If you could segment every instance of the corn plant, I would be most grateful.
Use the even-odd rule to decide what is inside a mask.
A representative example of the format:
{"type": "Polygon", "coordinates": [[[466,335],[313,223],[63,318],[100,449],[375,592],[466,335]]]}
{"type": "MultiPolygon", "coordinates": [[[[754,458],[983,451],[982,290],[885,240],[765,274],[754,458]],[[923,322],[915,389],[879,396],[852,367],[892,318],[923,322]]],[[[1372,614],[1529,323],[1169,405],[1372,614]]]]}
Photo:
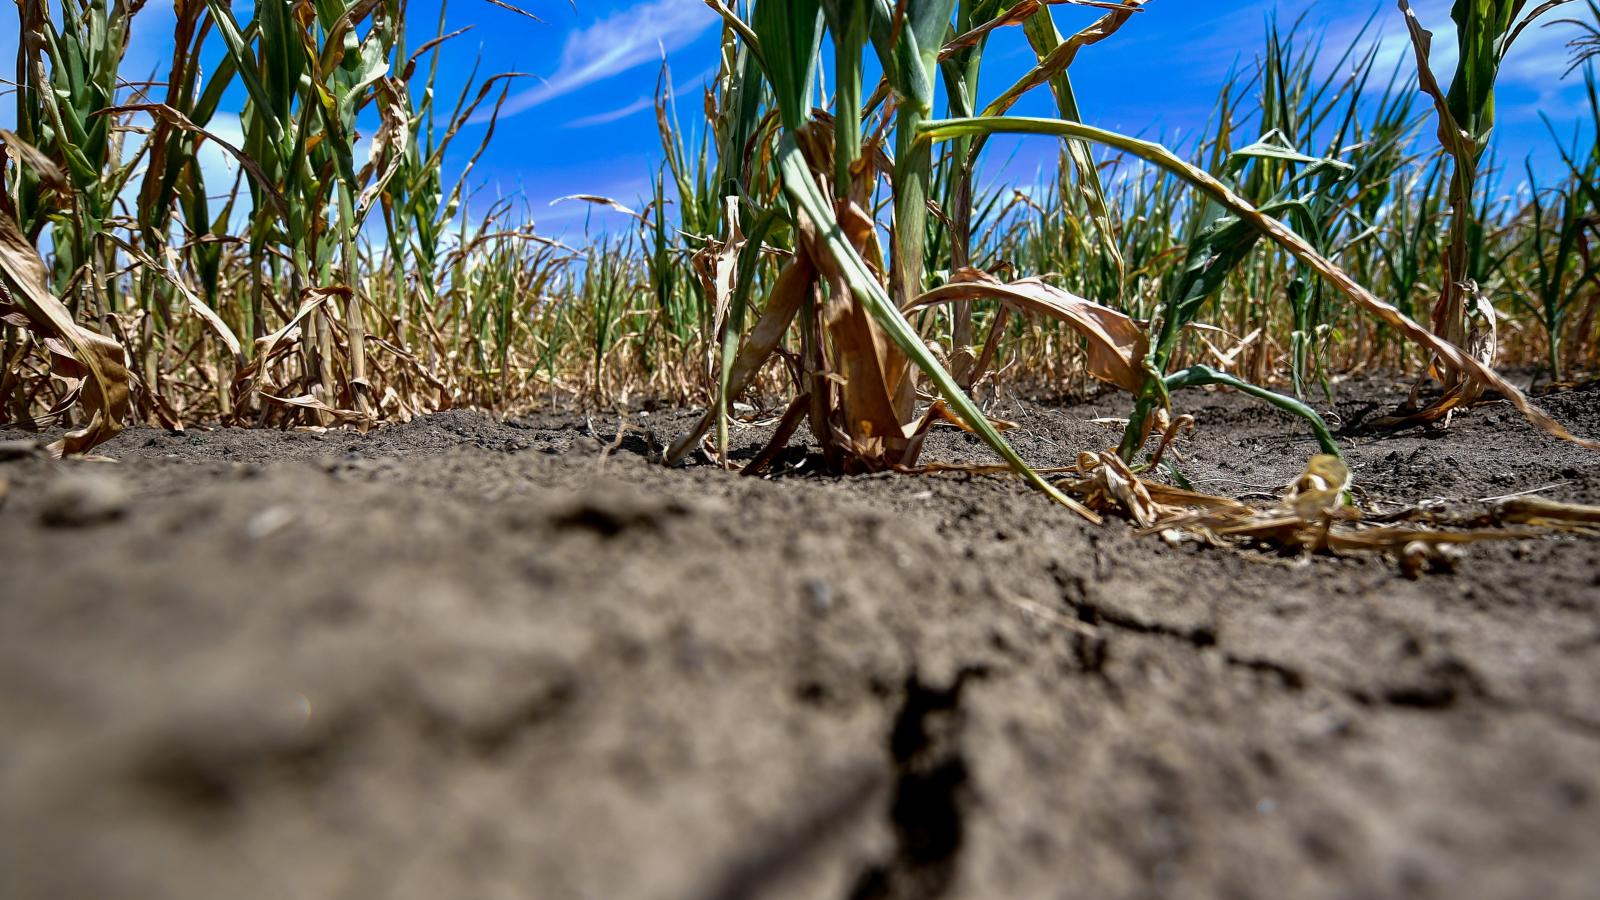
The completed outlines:
{"type": "MultiPolygon", "coordinates": [[[[1477,211],[1480,169],[1495,123],[1495,88],[1502,63],[1515,42],[1539,16],[1572,0],[1551,0],[1529,9],[1527,0],[1456,0],[1450,12],[1456,28],[1458,63],[1447,92],[1441,87],[1428,61],[1433,36],[1421,24],[1407,0],[1398,0],[1413,44],[1420,88],[1432,99],[1437,118],[1439,142],[1452,164],[1448,245],[1442,282],[1432,315],[1434,331],[1457,346],[1466,344],[1470,322],[1468,298],[1483,275],[1476,253],[1484,241],[1484,223],[1477,211]]],[[[1434,368],[1446,390],[1438,400],[1407,417],[1416,421],[1436,421],[1481,393],[1482,387],[1446,361],[1435,360],[1434,368]]]]}
{"type": "MultiPolygon", "coordinates": [[[[1024,0],[826,0],[707,4],[723,18],[718,70],[702,102],[681,103],[664,77],[657,112],[663,157],[648,197],[605,202],[632,214],[625,229],[571,249],[538,234],[526,203],[490,201],[472,181],[515,73],[470,74],[447,99],[440,76],[457,37],[440,19],[421,44],[409,38],[399,0],[275,0],[236,8],[219,0],[175,0],[175,50],[162,85],[121,71],[135,2],[21,0],[15,131],[0,134],[5,149],[0,410],[17,425],[71,429],[61,449],[84,449],[135,419],[175,428],[196,417],[259,425],[369,425],[463,403],[502,411],[557,401],[705,403],[708,413],[668,454],[678,458],[703,445],[726,466],[735,401],[784,405],[775,447],[807,425],[830,468],[848,473],[915,466],[927,431],[942,421],[972,430],[1047,491],[972,400],[974,390],[1031,381],[1056,390],[1098,379],[1131,394],[1130,424],[1120,448],[1134,470],[1152,432],[1169,433],[1174,390],[1225,384],[1297,413],[1334,449],[1304,393],[1332,371],[1424,359],[1470,383],[1501,384],[1483,363],[1416,325],[1411,314],[1469,275],[1515,319],[1507,350],[1569,372],[1595,362],[1596,299],[1588,254],[1597,206],[1585,141],[1560,143],[1569,171],[1511,199],[1491,155],[1492,85],[1460,72],[1442,106],[1461,127],[1437,153],[1421,153],[1410,137],[1419,118],[1401,81],[1376,71],[1370,46],[1325,48],[1301,26],[1268,25],[1262,56],[1223,83],[1208,127],[1176,148],[1092,127],[1094,98],[1077,94],[1070,67],[1082,53],[1114,53],[1119,30],[1159,26],[1160,6],[1122,0],[1081,31],[1062,33],[1054,3],[1024,0]],[[1057,165],[1029,187],[986,183],[994,134],[1057,141],[1057,165]],[[1008,86],[983,77],[992,36],[1017,28],[1032,52],[1029,71],[1008,86]],[[468,122],[490,123],[463,166],[444,165],[468,122]],[[237,168],[227,183],[206,183],[199,160],[221,151],[237,168]],[[1047,93],[1051,118],[1018,117],[1010,111],[1031,92],[1047,93]],[[244,139],[228,142],[219,123],[237,115],[244,139]],[[371,154],[357,154],[356,129],[370,131],[371,154]]],[[[1462,57],[1489,72],[1541,7],[1463,2],[1454,12],[1477,19],[1462,57]]],[[[1515,392],[1506,395],[1561,433],[1515,392]]]]}
{"type": "MultiPolygon", "coordinates": [[[[1226,154],[1218,176],[1195,167],[1160,145],[1089,127],[1073,116],[1042,120],[1005,114],[1021,95],[1061,75],[1077,50],[1112,33],[1142,4],[1131,0],[1040,58],[1040,64],[976,115],[935,120],[931,114],[934,69],[945,55],[953,110],[975,108],[965,93],[976,84],[972,34],[1019,21],[1003,4],[993,8],[997,19],[973,28],[971,7],[958,11],[954,0],[904,3],[769,3],[756,4],[750,24],[729,22],[751,45],[773,90],[782,130],[774,153],[799,245],[733,369],[748,375],[772,350],[819,285],[825,312],[807,326],[829,338],[825,353],[803,355],[815,371],[783,420],[795,424],[808,403],[812,428],[831,460],[846,470],[912,464],[926,428],[944,406],[1021,472],[1064,501],[1025,465],[971,401],[907,317],[912,312],[980,298],[998,299],[1065,320],[1088,341],[1090,373],[1133,392],[1138,398],[1121,451],[1129,460],[1144,442],[1153,411],[1166,410],[1170,390],[1211,383],[1239,388],[1308,419],[1326,453],[1338,453],[1326,426],[1310,407],[1204,365],[1166,374],[1180,338],[1263,236],[1363,309],[1446,360],[1501,389],[1542,426],[1564,433],[1479,359],[1436,337],[1360,286],[1330,260],[1329,240],[1346,204],[1346,186],[1359,171],[1357,195],[1388,179],[1407,128],[1403,105],[1383,118],[1382,139],[1363,143],[1365,165],[1303,155],[1274,127],[1265,139],[1226,154]],[[1034,281],[1005,284],[980,271],[953,272],[945,285],[934,284],[927,251],[933,147],[946,141],[971,153],[986,138],[1003,133],[1054,136],[1075,148],[1094,143],[1159,166],[1202,195],[1185,264],[1150,335],[1118,311],[1034,281]],[[882,63],[894,106],[891,249],[884,263],[871,215],[860,202],[876,183],[875,158],[861,140],[858,50],[870,42],[882,63]],[[835,34],[838,98],[829,120],[811,117],[816,62],[824,31],[835,34]],[[940,398],[919,421],[913,410],[918,372],[930,379],[940,398]],[[966,32],[953,38],[952,14],[966,32]]],[[[1290,114],[1298,101],[1288,99],[1288,82],[1307,83],[1280,59],[1271,69],[1274,108],[1290,114]]],[[[715,408],[668,456],[681,457],[724,410],[715,408]]],[[[1349,138],[1358,100],[1352,100],[1334,141],[1349,138]]],[[[954,226],[953,259],[966,256],[964,228],[954,226]]],[[[959,172],[947,197],[966,198],[959,172]]],[[[1027,17],[1051,16],[1047,5],[1026,9],[1027,17]]]]}

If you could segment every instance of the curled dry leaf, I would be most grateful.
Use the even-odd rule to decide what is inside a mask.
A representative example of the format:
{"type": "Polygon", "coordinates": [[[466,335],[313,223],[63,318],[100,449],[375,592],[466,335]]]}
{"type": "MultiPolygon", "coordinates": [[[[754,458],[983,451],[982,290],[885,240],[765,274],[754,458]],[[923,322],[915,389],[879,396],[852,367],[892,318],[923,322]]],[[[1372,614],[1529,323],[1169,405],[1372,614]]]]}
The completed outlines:
{"type": "Polygon", "coordinates": [[[279,397],[261,391],[258,396],[267,401],[278,404],[306,409],[326,414],[338,422],[365,425],[371,424],[372,416],[358,411],[336,408],[309,394],[288,398],[279,397]]]}
{"type": "Polygon", "coordinates": [[[574,194],[558,198],[550,202],[551,206],[570,201],[577,201],[607,207],[613,210],[643,221],[644,217],[638,212],[611,198],[597,195],[583,194],[574,194]]]}
{"type": "Polygon", "coordinates": [[[408,115],[405,84],[393,78],[379,78],[374,85],[374,95],[378,100],[381,123],[373,137],[368,160],[358,178],[367,185],[362,191],[355,207],[358,222],[364,219],[387,189],[389,184],[404,163],[409,142],[411,121],[408,115]]]}
{"type": "Polygon", "coordinates": [[[1180,489],[1137,477],[1113,453],[1081,454],[1077,478],[1061,484],[1096,509],[1120,512],[1141,526],[1142,534],[1160,534],[1168,540],[1189,539],[1215,545],[1264,545],[1288,552],[1325,552],[1340,555],[1389,555],[1410,575],[1452,567],[1462,545],[1483,541],[1527,539],[1551,530],[1596,530],[1600,525],[1600,508],[1528,497],[1513,498],[1469,514],[1447,514],[1419,507],[1363,523],[1360,512],[1343,501],[1350,482],[1350,468],[1339,458],[1321,453],[1311,459],[1303,473],[1287,486],[1278,503],[1263,507],[1180,489]]]}
{"type": "MultiPolygon", "coordinates": [[[[1417,396],[1422,383],[1413,388],[1408,411],[1378,419],[1373,424],[1378,427],[1397,427],[1443,421],[1447,425],[1456,409],[1469,405],[1479,399],[1484,391],[1484,383],[1475,379],[1456,380],[1437,398],[1425,407],[1418,408],[1417,396]]],[[[1466,302],[1466,314],[1469,327],[1465,349],[1469,355],[1487,367],[1493,365],[1498,351],[1497,314],[1489,298],[1474,281],[1468,280],[1458,286],[1466,302]]],[[[1428,369],[1432,376],[1444,381],[1444,375],[1436,361],[1428,369]]]]}
{"type": "Polygon", "coordinates": [[[79,326],[66,306],[49,291],[45,266],[35,247],[24,238],[13,215],[8,212],[0,215],[0,268],[7,278],[0,282],[0,291],[5,291],[4,282],[10,282],[21,294],[21,307],[31,327],[57,344],[51,345],[53,357],[81,372],[81,401],[91,411],[88,425],[69,433],[50,448],[53,455],[81,453],[121,432],[130,404],[130,381],[124,348],[115,340],[79,326]]]}
{"type": "Polygon", "coordinates": [[[0,141],[6,154],[11,156],[34,173],[43,183],[56,190],[65,192],[71,190],[70,182],[50,158],[36,147],[22,139],[8,129],[0,128],[0,141]]]}
{"type": "Polygon", "coordinates": [[[1142,528],[1151,528],[1157,525],[1163,511],[1153,500],[1143,481],[1113,452],[1083,452],[1078,456],[1078,468],[1081,478],[1067,485],[1071,491],[1083,497],[1090,508],[1099,511],[1120,511],[1142,528]]]}
{"type": "Polygon", "coordinates": [[[998,299],[1022,311],[1048,316],[1065,322],[1086,339],[1088,346],[1087,370],[1092,376],[1135,393],[1141,391],[1145,376],[1142,365],[1148,350],[1148,337],[1138,323],[1123,313],[1048,284],[1037,278],[1027,278],[1007,283],[975,269],[963,269],[954,274],[952,282],[916,298],[904,312],[955,301],[985,298],[998,299]]]}
{"type": "Polygon", "coordinates": [[[108,233],[108,237],[118,245],[132,259],[171,285],[186,302],[191,312],[208,325],[239,365],[243,364],[244,358],[242,345],[230,326],[196,294],[189,287],[178,274],[180,263],[175,250],[170,246],[166,248],[167,263],[163,264],[152,258],[124,238],[114,233],[108,233]]]}
{"type": "Polygon", "coordinates": [[[744,236],[741,229],[737,197],[725,197],[724,216],[729,237],[725,240],[711,242],[691,257],[691,261],[700,280],[706,297],[713,300],[713,334],[722,335],[733,296],[739,256],[744,244],[744,236]]]}
{"type": "Polygon", "coordinates": [[[350,289],[339,286],[308,289],[302,292],[300,307],[292,318],[279,330],[256,340],[256,359],[239,371],[236,383],[236,394],[240,397],[246,396],[257,388],[280,343],[296,330],[306,318],[332,300],[349,297],[350,289]]]}
{"type": "Polygon", "coordinates": [[[1600,507],[1560,502],[1537,497],[1525,496],[1509,498],[1498,502],[1493,508],[1493,514],[1498,522],[1533,525],[1554,528],[1572,528],[1588,526],[1600,526],[1600,507]]]}
{"type": "MultiPolygon", "coordinates": [[[[842,443],[871,468],[881,462],[910,462],[903,452],[909,447],[905,422],[909,422],[915,398],[906,357],[849,288],[843,271],[818,247],[814,223],[801,222],[801,237],[832,287],[824,312],[825,325],[837,351],[844,425],[842,443]]],[[[870,216],[854,203],[840,203],[836,213],[843,234],[863,260],[874,227],[870,216]]]]}
{"type": "Polygon", "coordinates": [[[1330,454],[1319,454],[1312,457],[1303,473],[1291,484],[1284,497],[1284,505],[1294,511],[1297,516],[1308,521],[1323,520],[1341,514],[1343,498],[1351,483],[1351,472],[1344,460],[1330,454]]]}

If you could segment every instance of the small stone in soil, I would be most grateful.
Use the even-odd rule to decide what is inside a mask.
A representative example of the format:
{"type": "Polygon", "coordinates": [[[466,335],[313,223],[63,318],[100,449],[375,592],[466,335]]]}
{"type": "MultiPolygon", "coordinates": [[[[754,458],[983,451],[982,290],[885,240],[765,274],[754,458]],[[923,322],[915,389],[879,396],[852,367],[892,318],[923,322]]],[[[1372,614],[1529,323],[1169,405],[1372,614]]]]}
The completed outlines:
{"type": "Polygon", "coordinates": [[[295,513],[289,508],[282,506],[272,506],[256,514],[246,523],[245,530],[246,536],[254,540],[258,540],[267,537],[292,523],[295,518],[295,513]]]}
{"type": "Polygon", "coordinates": [[[125,514],[130,498],[127,488],[119,479],[105,474],[73,473],[59,478],[47,489],[40,512],[40,520],[44,525],[52,527],[84,527],[119,519],[125,514]]]}
{"type": "Polygon", "coordinates": [[[826,613],[832,609],[834,602],[834,596],[833,591],[826,581],[819,579],[808,579],[803,586],[804,594],[809,607],[814,614],[821,615],[826,613]]]}

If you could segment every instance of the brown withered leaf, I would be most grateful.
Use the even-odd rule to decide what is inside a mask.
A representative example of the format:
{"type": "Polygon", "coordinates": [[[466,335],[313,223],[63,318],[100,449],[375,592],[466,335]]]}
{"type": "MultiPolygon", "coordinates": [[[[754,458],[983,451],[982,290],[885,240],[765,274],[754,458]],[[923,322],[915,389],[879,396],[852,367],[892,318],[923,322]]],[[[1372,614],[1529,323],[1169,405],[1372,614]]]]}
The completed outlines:
{"type": "Polygon", "coordinates": [[[908,312],[950,302],[983,298],[998,299],[1022,311],[1049,316],[1065,322],[1085,338],[1088,346],[1088,372],[1094,377],[1136,393],[1141,390],[1145,376],[1141,366],[1148,351],[1148,337],[1138,323],[1121,312],[1075,295],[1033,277],[1005,283],[986,273],[973,269],[963,269],[953,274],[951,283],[920,295],[903,311],[908,312]]]}
{"type": "MultiPolygon", "coordinates": [[[[1420,508],[1382,516],[1384,523],[1407,517],[1411,524],[1373,524],[1364,522],[1358,509],[1343,503],[1351,472],[1343,461],[1331,455],[1317,455],[1272,506],[1256,507],[1232,500],[1198,494],[1145,481],[1142,486],[1158,512],[1153,523],[1144,526],[1142,534],[1159,533],[1170,540],[1186,538],[1213,544],[1262,544],[1293,552],[1324,552],[1339,555],[1389,555],[1413,578],[1429,569],[1447,569],[1455,564],[1459,547],[1476,542],[1529,539],[1554,530],[1591,530],[1600,523],[1600,508],[1525,497],[1513,498],[1472,514],[1436,514],[1420,508]]],[[[1068,487],[1109,490],[1087,480],[1068,487]]]]}
{"type": "Polygon", "coordinates": [[[1081,478],[1066,485],[1073,493],[1082,496],[1089,507],[1098,511],[1119,511],[1143,528],[1151,528],[1157,525],[1163,510],[1152,498],[1145,484],[1115,452],[1082,452],[1078,458],[1078,468],[1081,478]]]}
{"type": "Polygon", "coordinates": [[[180,265],[176,250],[170,246],[165,248],[168,262],[163,264],[149,256],[124,238],[113,233],[107,233],[108,237],[120,246],[129,257],[151,272],[169,283],[184,299],[192,312],[208,325],[239,365],[243,363],[243,350],[238,338],[224,320],[187,286],[177,273],[180,265]]]}
{"type": "Polygon", "coordinates": [[[1493,509],[1493,514],[1499,522],[1555,527],[1600,526],[1600,507],[1556,501],[1530,496],[1508,498],[1497,502],[1493,509]]]}
{"type": "Polygon", "coordinates": [[[192,121],[180,111],[164,103],[138,103],[106,108],[98,111],[93,115],[121,116],[131,113],[143,113],[162,120],[183,131],[195,134],[214,144],[234,158],[251,177],[262,193],[279,213],[287,217],[288,205],[275,180],[270,177],[256,160],[238,147],[192,121]]]}
{"type": "MultiPolygon", "coordinates": [[[[1456,379],[1436,400],[1417,410],[1415,397],[1422,385],[1414,386],[1410,403],[1414,410],[1380,418],[1373,423],[1375,427],[1386,428],[1441,422],[1448,424],[1456,409],[1467,406],[1478,400],[1484,392],[1484,382],[1475,378],[1456,379]]],[[[1470,326],[1465,349],[1470,356],[1487,367],[1493,365],[1498,351],[1497,315],[1490,300],[1473,280],[1458,285],[1464,294],[1470,326]]],[[[1444,375],[1435,360],[1429,367],[1430,375],[1442,380],[1444,375]]]]}
{"type": "Polygon", "coordinates": [[[379,127],[373,135],[368,159],[359,176],[359,180],[366,185],[356,203],[355,208],[358,222],[364,218],[387,189],[389,184],[404,162],[410,138],[410,125],[404,84],[394,78],[384,77],[374,82],[374,92],[381,118],[379,127]]]}
{"type": "Polygon", "coordinates": [[[70,191],[71,187],[70,183],[60,169],[45,153],[7,129],[0,128],[0,144],[4,145],[5,151],[30,170],[47,186],[60,191],[70,191]]]}
{"type": "MultiPolygon", "coordinates": [[[[911,418],[916,397],[905,355],[890,341],[853,292],[832,257],[821,248],[815,223],[800,217],[801,242],[816,261],[831,290],[824,311],[824,322],[835,351],[834,358],[844,429],[838,443],[869,468],[904,462],[907,443],[905,425],[911,418]]],[[[870,216],[854,203],[839,203],[836,212],[841,230],[858,253],[864,253],[874,229],[870,216]]]]}
{"type": "Polygon", "coordinates": [[[46,269],[35,247],[24,238],[13,215],[0,213],[0,269],[21,294],[21,307],[33,329],[60,344],[52,349],[53,355],[70,359],[82,371],[81,400],[90,411],[90,421],[82,428],[69,433],[50,448],[57,454],[74,454],[83,452],[119,433],[130,408],[130,380],[124,348],[117,341],[78,325],[65,305],[49,290],[46,269]]]}
{"type": "Polygon", "coordinates": [[[372,415],[353,410],[343,409],[332,406],[310,394],[287,398],[275,396],[261,391],[258,396],[267,401],[277,404],[311,410],[329,415],[336,421],[342,423],[353,423],[361,425],[371,425],[372,415]]]}
{"type": "Polygon", "coordinates": [[[574,194],[558,198],[550,202],[551,206],[570,201],[577,201],[605,207],[643,221],[644,217],[638,212],[611,198],[597,195],[583,194],[574,194]]]}
{"type": "MultiPolygon", "coordinates": [[[[782,269],[768,296],[766,307],[741,344],[729,373],[729,396],[736,396],[742,393],[778,347],[815,280],[816,272],[808,253],[800,252],[782,269]]],[[[694,427],[671,446],[665,456],[665,462],[671,466],[684,458],[716,422],[718,411],[713,405],[696,423],[694,427]]]]}

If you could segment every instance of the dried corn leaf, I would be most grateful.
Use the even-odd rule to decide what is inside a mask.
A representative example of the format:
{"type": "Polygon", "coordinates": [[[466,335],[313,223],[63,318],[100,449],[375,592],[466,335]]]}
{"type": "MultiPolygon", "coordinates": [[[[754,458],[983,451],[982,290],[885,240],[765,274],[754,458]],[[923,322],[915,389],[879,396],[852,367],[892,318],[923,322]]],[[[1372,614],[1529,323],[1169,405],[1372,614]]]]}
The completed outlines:
{"type": "Polygon", "coordinates": [[[692,261],[702,284],[705,296],[713,302],[713,334],[722,335],[733,295],[739,255],[744,243],[744,236],[740,228],[739,201],[736,196],[725,197],[725,221],[729,236],[726,241],[712,242],[693,256],[692,261]]]}
{"type": "Polygon", "coordinates": [[[1078,471],[1083,477],[1067,486],[1075,493],[1085,498],[1086,506],[1101,511],[1120,510],[1142,528],[1151,528],[1157,525],[1164,511],[1152,498],[1144,482],[1114,452],[1083,453],[1078,456],[1078,471]]]}
{"type": "Polygon", "coordinates": [[[1210,173],[1196,167],[1159,144],[1125,136],[1077,122],[1008,116],[999,118],[982,117],[929,122],[922,126],[921,137],[927,140],[946,140],[974,134],[1046,134],[1098,142],[1151,161],[1181,178],[1270,239],[1314,271],[1347,298],[1416,345],[1427,350],[1450,367],[1500,392],[1534,425],[1552,436],[1600,451],[1600,441],[1577,436],[1532,403],[1524,393],[1484,362],[1426,329],[1390,303],[1378,298],[1284,223],[1262,212],[1210,173]]]}
{"type": "Polygon", "coordinates": [[[357,223],[364,220],[377,201],[387,190],[389,184],[404,164],[410,138],[410,119],[404,83],[392,78],[380,78],[374,84],[374,95],[378,102],[381,124],[373,136],[368,160],[358,179],[366,184],[355,205],[357,223]]]}
{"type": "Polygon", "coordinates": [[[314,396],[309,394],[288,398],[279,397],[261,391],[258,395],[265,400],[281,405],[311,410],[328,415],[338,422],[371,425],[372,415],[362,412],[334,407],[314,396]]]}
{"type": "Polygon", "coordinates": [[[97,111],[95,115],[119,116],[134,113],[143,113],[164,121],[183,131],[195,134],[213,143],[236,160],[280,215],[288,217],[288,203],[281,191],[278,182],[268,175],[257,161],[238,147],[196,124],[178,110],[164,103],[140,103],[107,108],[97,111]]]}
{"type": "Polygon", "coordinates": [[[1544,527],[1600,526],[1600,507],[1562,502],[1535,497],[1513,497],[1498,502],[1493,508],[1493,514],[1499,522],[1534,525],[1544,527]]]}
{"type": "Polygon", "coordinates": [[[921,295],[903,312],[908,312],[948,302],[986,298],[998,299],[1024,311],[1049,316],[1063,321],[1085,338],[1088,346],[1088,371],[1092,376],[1135,393],[1141,390],[1145,377],[1142,365],[1148,350],[1148,338],[1138,323],[1121,312],[1072,294],[1033,277],[1007,283],[975,269],[963,269],[954,274],[952,282],[921,295]]]}
{"type": "Polygon", "coordinates": [[[107,233],[108,237],[120,246],[129,257],[170,284],[184,299],[191,311],[211,328],[218,338],[238,362],[243,363],[243,350],[239,339],[225,321],[198,296],[187,285],[177,274],[180,263],[175,249],[169,246],[165,248],[168,261],[166,265],[161,264],[115,233],[107,233]]]}
{"type": "Polygon", "coordinates": [[[45,266],[35,247],[24,238],[14,217],[8,212],[0,215],[0,269],[21,294],[21,306],[33,329],[60,342],[53,350],[58,358],[65,356],[82,369],[81,399],[90,411],[90,422],[51,446],[53,454],[81,453],[121,432],[130,407],[130,381],[124,348],[112,339],[77,325],[70,311],[49,291],[45,266]]]}
{"type": "MultiPolygon", "coordinates": [[[[1397,427],[1443,421],[1447,424],[1456,409],[1469,405],[1479,399],[1484,391],[1484,384],[1478,380],[1469,378],[1456,381],[1429,405],[1421,409],[1380,418],[1373,423],[1376,427],[1397,427]]],[[[1492,366],[1498,352],[1498,334],[1495,311],[1488,297],[1480,290],[1475,282],[1467,281],[1459,286],[1469,301],[1468,319],[1470,323],[1466,351],[1486,366],[1492,366]]],[[[1435,359],[1429,366],[1430,375],[1442,381],[1446,380],[1435,359]]],[[[1413,387],[1412,406],[1420,386],[1413,387]]]]}
{"type": "MultiPolygon", "coordinates": [[[[808,254],[800,251],[781,271],[768,296],[766,308],[743,341],[729,374],[728,396],[736,396],[744,391],[761,368],[774,353],[814,283],[816,271],[808,254]]],[[[715,423],[719,412],[714,406],[706,412],[691,430],[674,443],[665,456],[665,461],[669,466],[683,459],[715,423]]]]}
{"type": "Polygon", "coordinates": [[[71,191],[71,186],[66,177],[50,158],[36,147],[20,138],[14,132],[0,127],[0,144],[4,144],[4,150],[20,164],[24,165],[38,177],[42,183],[58,191],[71,191]]]}
{"type": "MultiPolygon", "coordinates": [[[[852,291],[839,267],[818,246],[813,222],[801,220],[801,238],[819,264],[830,287],[830,296],[824,311],[825,324],[833,345],[845,421],[845,444],[869,467],[908,461],[903,458],[907,445],[905,426],[911,410],[901,408],[914,401],[914,393],[901,389],[908,384],[906,358],[888,339],[852,291]]],[[[864,248],[874,229],[870,217],[855,204],[842,203],[836,213],[842,232],[859,255],[864,248]]]]}
{"type": "Polygon", "coordinates": [[[577,201],[606,207],[644,222],[644,217],[638,212],[611,198],[597,195],[583,194],[574,194],[558,198],[550,202],[551,206],[570,201],[577,201]]]}
{"type": "Polygon", "coordinates": [[[1472,515],[1449,516],[1420,508],[1384,516],[1385,523],[1408,517],[1418,524],[1368,524],[1342,500],[1351,480],[1346,463],[1331,455],[1316,455],[1273,506],[1259,507],[1140,480],[1138,489],[1125,483],[1127,475],[1104,463],[1120,461],[1110,454],[1083,455],[1078,469],[1089,476],[1067,486],[1094,504],[1097,497],[1112,500],[1148,534],[1179,535],[1212,544],[1262,543],[1285,551],[1390,555],[1411,575],[1453,565],[1457,546],[1484,541],[1529,539],[1553,529],[1572,530],[1600,526],[1600,508],[1525,497],[1512,498],[1472,515]],[[1446,523],[1463,527],[1431,527],[1446,523]],[[1508,524],[1526,526],[1518,528],[1499,527],[1508,524]]]}

